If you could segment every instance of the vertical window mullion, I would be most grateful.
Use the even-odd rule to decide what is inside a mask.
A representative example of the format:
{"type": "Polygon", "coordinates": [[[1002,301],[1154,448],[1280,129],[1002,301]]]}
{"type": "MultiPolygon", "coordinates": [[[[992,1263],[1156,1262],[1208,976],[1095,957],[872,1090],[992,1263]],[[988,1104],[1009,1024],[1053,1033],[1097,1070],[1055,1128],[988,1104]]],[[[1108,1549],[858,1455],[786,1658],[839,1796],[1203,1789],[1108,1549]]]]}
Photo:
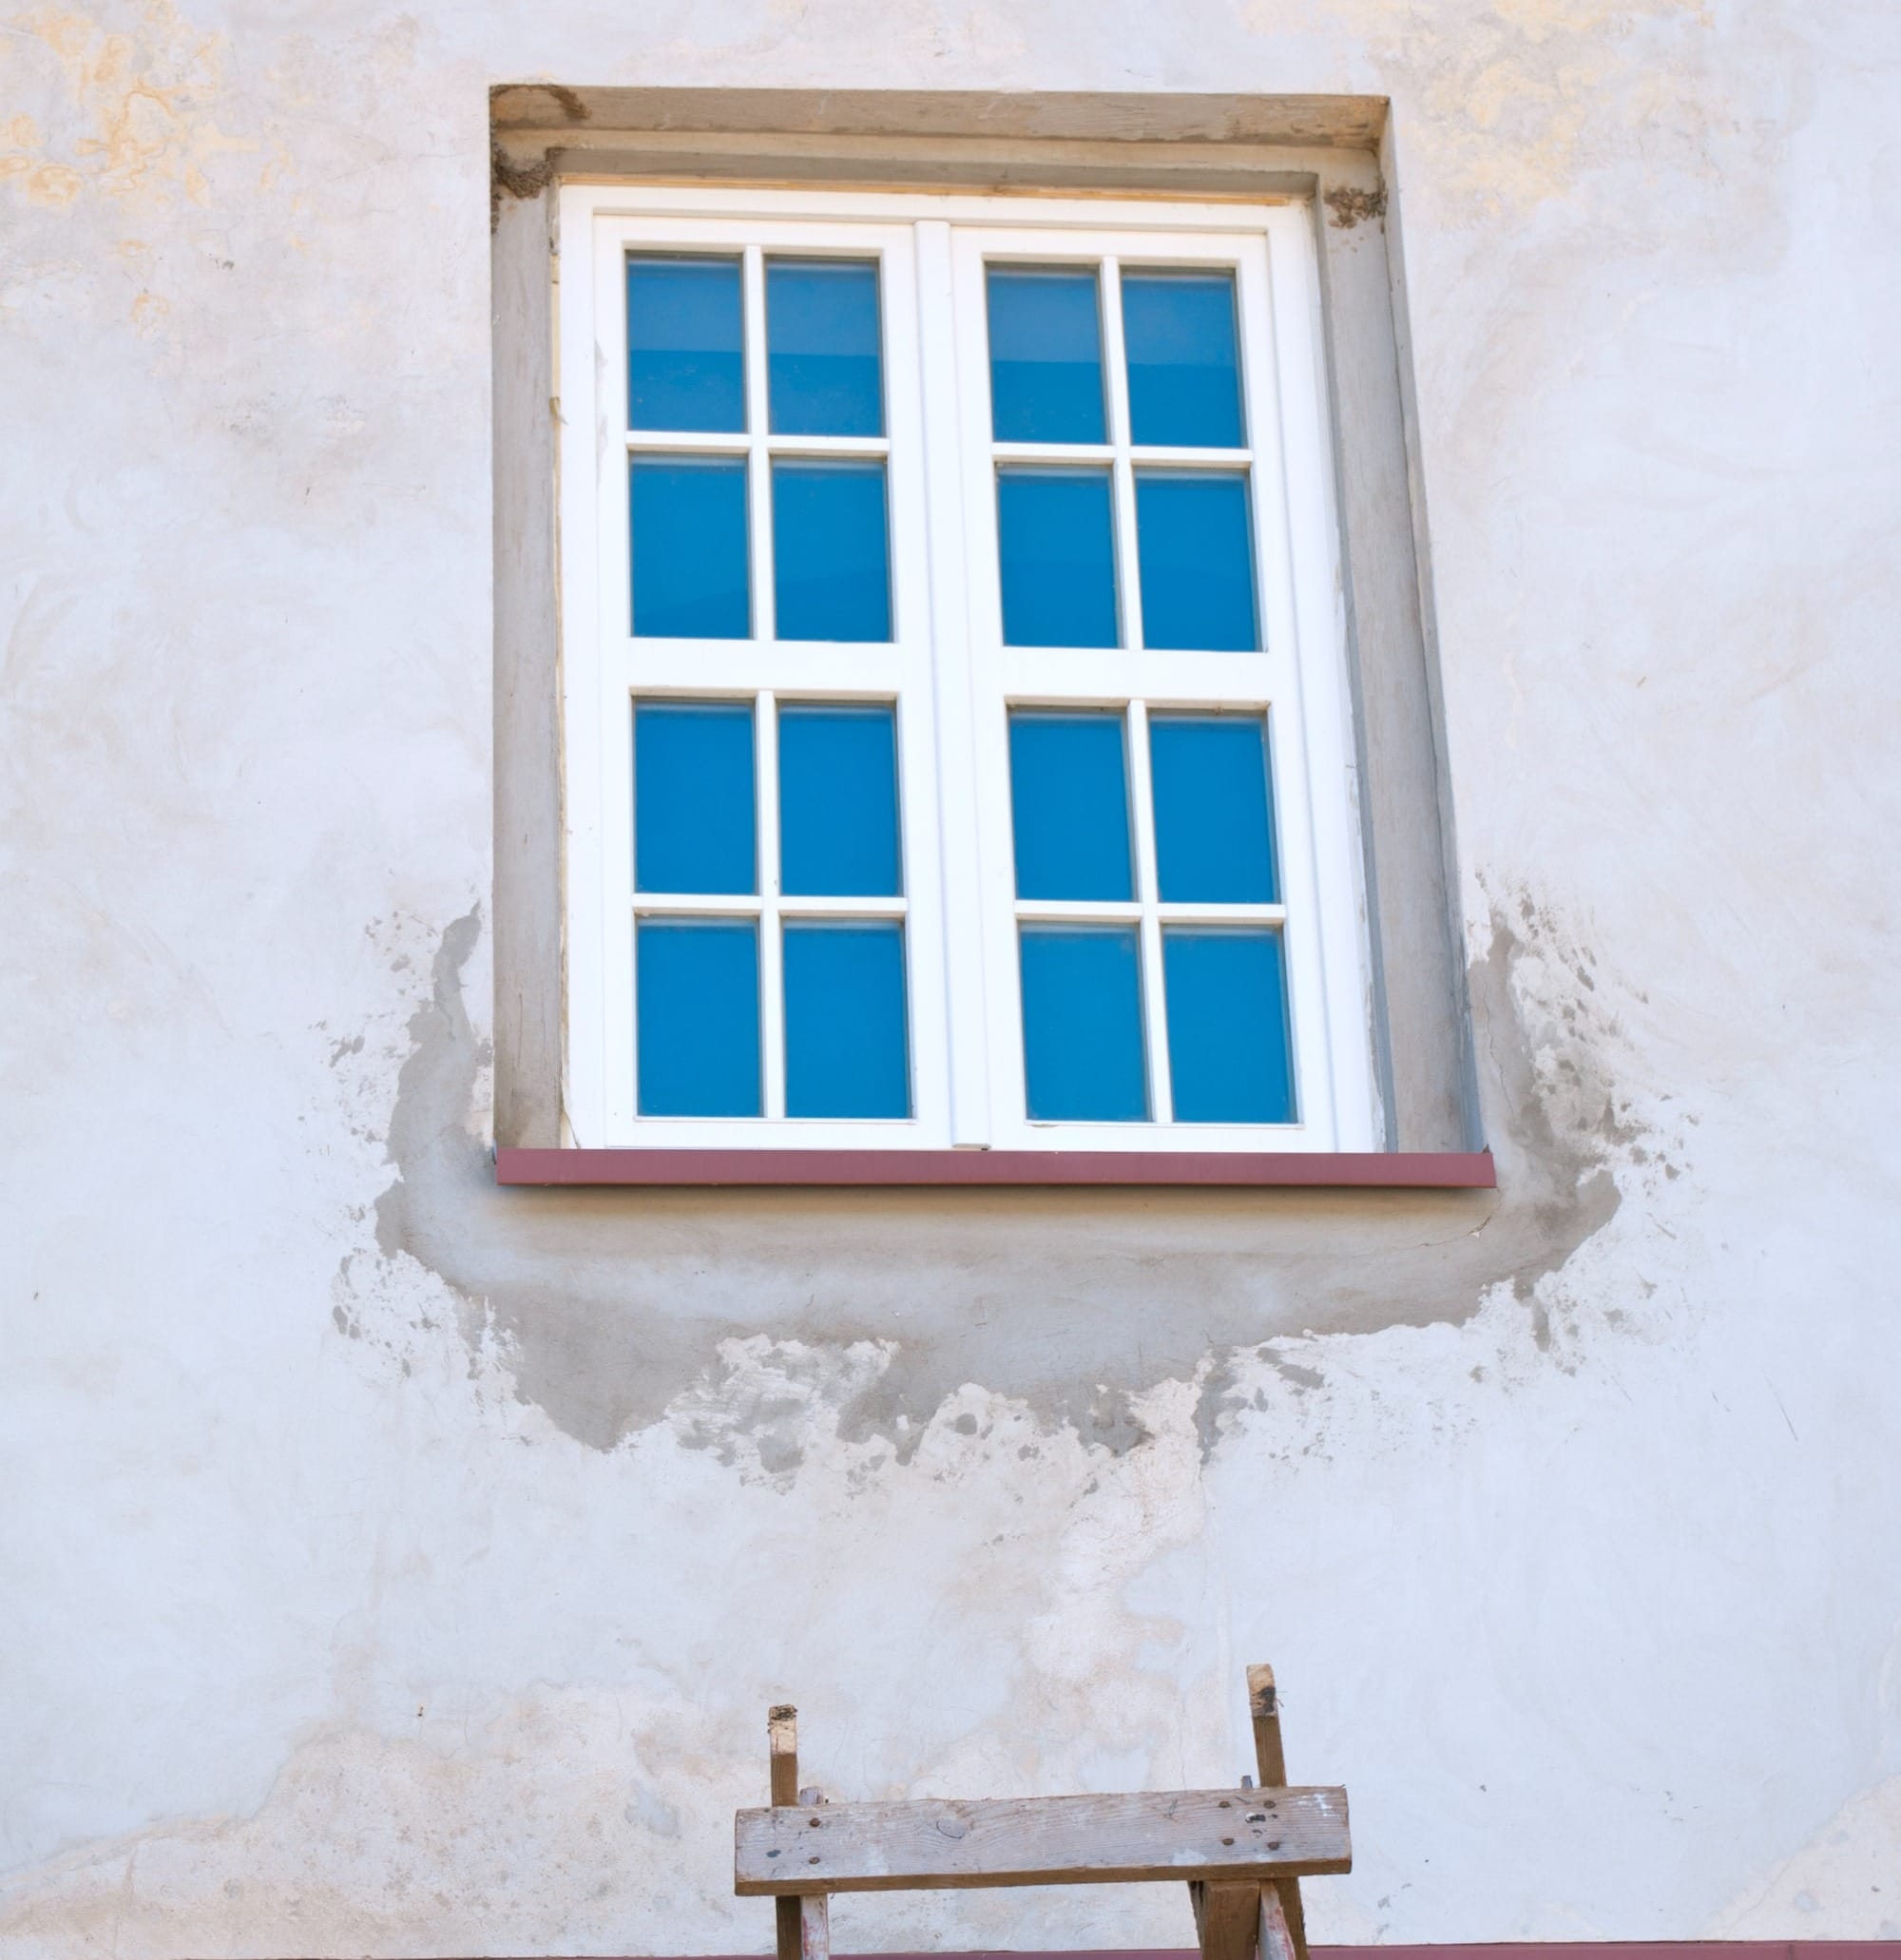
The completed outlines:
{"type": "MultiPolygon", "coordinates": [[[[965,712],[945,725],[942,773],[947,824],[965,814],[975,844],[972,882],[980,928],[956,944],[966,957],[949,971],[952,986],[973,962],[981,965],[986,1092],[980,1106],[988,1120],[983,1138],[961,1136],[956,1141],[991,1142],[1024,1122],[1024,1087],[1019,943],[1013,906],[1007,728],[1003,672],[997,474],[994,458],[984,243],[979,234],[946,228],[955,311],[950,320],[957,376],[954,396],[942,403],[934,430],[955,415],[965,559],[948,568],[970,579],[970,599],[962,608],[970,664],[965,712]],[[970,759],[968,780],[959,784],[952,775],[961,752],[970,759]]],[[[953,1061],[967,1022],[953,1017],[953,1061]]],[[[930,225],[919,226],[921,265],[931,235],[930,225]]],[[[932,373],[931,329],[926,325],[926,374],[932,373]]],[[[960,704],[948,685],[940,694],[955,714],[960,704]]],[[[934,651],[934,659],[955,658],[955,644],[934,651]]],[[[949,916],[957,919],[953,895],[949,916]]]]}
{"type": "MultiPolygon", "coordinates": [[[[950,1098],[950,1137],[953,1147],[988,1147],[991,1140],[991,1056],[987,943],[999,926],[986,917],[977,663],[970,597],[965,469],[992,478],[989,441],[966,446],[966,385],[959,374],[957,279],[950,225],[942,220],[926,220],[914,227],[918,296],[916,356],[920,365],[930,601],[930,671],[936,746],[936,817],[943,914],[938,928],[943,954],[946,1053],[950,1098]]],[[[920,1027],[913,1036],[914,1052],[926,1032],[920,1027]]]]}
{"type": "Polygon", "coordinates": [[[752,600],[751,636],[758,642],[771,642],[776,636],[774,567],[771,517],[771,485],[768,436],[769,413],[763,248],[751,244],[743,252],[743,326],[748,442],[748,500],[752,600]]]}
{"type": "Polygon", "coordinates": [[[1130,446],[1130,417],[1123,324],[1119,259],[1105,256],[1101,269],[1104,360],[1109,410],[1109,437],[1115,448],[1113,473],[1116,537],[1116,577],[1123,646],[1132,650],[1143,646],[1139,593],[1139,568],[1135,498],[1130,446]]]}
{"type": "Polygon", "coordinates": [[[1148,726],[1145,701],[1131,701],[1127,715],[1130,771],[1131,827],[1136,850],[1137,896],[1142,906],[1140,930],[1143,988],[1143,1014],[1153,1122],[1172,1122],[1173,1106],[1168,1050],[1162,938],[1157,909],[1158,895],[1157,855],[1154,835],[1148,726]]]}
{"type": "Polygon", "coordinates": [[[778,899],[781,889],[777,696],[766,690],[758,697],[755,742],[757,760],[758,882],[759,896],[762,1112],[767,1119],[781,1119],[785,1113],[785,1047],[782,932],[778,899]]]}

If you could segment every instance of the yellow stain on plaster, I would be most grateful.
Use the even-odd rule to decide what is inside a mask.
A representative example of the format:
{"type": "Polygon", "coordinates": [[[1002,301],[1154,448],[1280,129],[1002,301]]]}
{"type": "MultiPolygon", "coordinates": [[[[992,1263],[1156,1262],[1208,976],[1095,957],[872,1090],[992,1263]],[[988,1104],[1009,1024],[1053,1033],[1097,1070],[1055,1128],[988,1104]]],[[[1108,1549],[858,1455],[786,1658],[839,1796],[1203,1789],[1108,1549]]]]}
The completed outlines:
{"type": "Polygon", "coordinates": [[[144,338],[154,338],[163,331],[164,322],[170,312],[169,301],[148,290],[142,290],[134,300],[131,312],[131,322],[135,331],[144,338]]]}
{"type": "Polygon", "coordinates": [[[290,174],[293,160],[288,146],[281,137],[274,135],[269,140],[268,152],[259,177],[257,187],[259,192],[270,189],[274,184],[290,174]]]}
{"type": "Polygon", "coordinates": [[[16,114],[0,130],[0,182],[10,182],[33,203],[59,208],[73,202],[83,185],[83,179],[68,166],[44,162],[42,139],[35,120],[29,115],[16,114]]]}
{"type": "Polygon", "coordinates": [[[15,115],[0,133],[0,180],[19,187],[31,202],[68,206],[88,189],[120,202],[210,202],[209,163],[219,155],[257,151],[258,142],[225,134],[212,112],[224,91],[224,39],[187,23],[170,0],[146,0],[135,31],[109,30],[88,15],[47,7],[13,17],[12,62],[50,56],[63,75],[72,114],[59,139],[45,137],[31,116],[15,115]]]}
{"type": "Polygon", "coordinates": [[[1323,0],[1317,9],[1286,0],[1249,0],[1242,17],[1261,35],[1284,33],[1298,14],[1335,37],[1355,39],[1374,60],[1374,82],[1394,97],[1409,146],[1418,151],[1436,196],[1474,221],[1522,216],[1547,200],[1565,195],[1600,157],[1642,152],[1655,144],[1689,160],[1699,156],[1707,125],[1722,111],[1708,100],[1695,31],[1714,26],[1708,0],[1485,0],[1479,5],[1399,8],[1388,0],[1323,0]]]}

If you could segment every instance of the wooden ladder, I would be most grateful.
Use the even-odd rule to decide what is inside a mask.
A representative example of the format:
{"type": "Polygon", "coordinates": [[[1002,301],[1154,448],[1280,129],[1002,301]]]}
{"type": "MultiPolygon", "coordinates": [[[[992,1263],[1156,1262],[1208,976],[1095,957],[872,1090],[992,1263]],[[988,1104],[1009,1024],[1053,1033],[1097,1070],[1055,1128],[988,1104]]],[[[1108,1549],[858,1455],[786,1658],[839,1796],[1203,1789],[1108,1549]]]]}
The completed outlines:
{"type": "Polygon", "coordinates": [[[1352,1869],[1347,1800],[1343,1788],[1288,1786],[1273,1669],[1258,1664],[1246,1670],[1257,1774],[1230,1790],[1027,1798],[831,1804],[817,1788],[798,1788],[796,1708],[776,1705],[768,1716],[771,1808],[739,1811],[736,1816],[735,1892],[739,1895],[776,1899],[778,1960],[830,1960],[829,1898],[837,1892],[1187,1880],[1202,1960],[1309,1960],[1298,1879],[1352,1869]]]}

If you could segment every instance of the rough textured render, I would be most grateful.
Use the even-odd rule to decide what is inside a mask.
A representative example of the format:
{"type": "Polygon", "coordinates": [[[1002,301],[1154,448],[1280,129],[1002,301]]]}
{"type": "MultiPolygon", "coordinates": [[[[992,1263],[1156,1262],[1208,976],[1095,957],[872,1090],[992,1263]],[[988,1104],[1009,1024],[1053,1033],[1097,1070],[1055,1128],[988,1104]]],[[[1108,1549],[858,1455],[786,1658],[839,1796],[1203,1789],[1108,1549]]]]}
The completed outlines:
{"type": "MultiPolygon", "coordinates": [[[[1895,1040],[1897,265],[1901,23],[1889,4],[1332,0],[668,1],[650,7],[150,5],[13,13],[0,35],[0,323],[4,323],[7,1269],[0,1952],[11,1957],[764,1951],[770,1909],[730,1897],[730,1812],[763,1794],[765,1705],[799,1702],[811,1778],[861,1797],[1202,1785],[1249,1763],[1241,1663],[1277,1663],[1295,1773],[1353,1789],[1356,1871],[1308,1889],[1323,1940],[1901,1936],[1901,1432],[1895,1040]],[[489,87],[536,78],[589,86],[1181,90],[1391,96],[1482,1111],[1501,1190],[1432,1197],[504,1193],[490,1183],[489,87]]],[[[1166,1889],[851,1899],[835,1915],[841,1949],[1183,1945],[1187,1906],[1166,1889]]]]}

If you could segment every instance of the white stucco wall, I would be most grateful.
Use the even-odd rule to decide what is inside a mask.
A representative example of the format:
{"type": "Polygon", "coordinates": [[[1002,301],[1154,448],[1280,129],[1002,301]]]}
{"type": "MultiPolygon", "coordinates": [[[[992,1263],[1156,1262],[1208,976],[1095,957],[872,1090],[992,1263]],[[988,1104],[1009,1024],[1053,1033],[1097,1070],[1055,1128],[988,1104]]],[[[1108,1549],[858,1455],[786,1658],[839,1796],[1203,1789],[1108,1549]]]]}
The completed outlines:
{"type": "MultiPolygon", "coordinates": [[[[755,5],[151,5],[0,23],[0,454],[4,454],[5,1361],[0,1371],[0,1951],[10,1956],[762,1951],[771,1911],[730,1899],[729,1813],[762,1797],[765,1704],[799,1702],[809,1775],[838,1794],[977,1794],[1224,1780],[1247,1764],[1241,1663],[1277,1664],[1295,1774],[1352,1788],[1357,1870],[1308,1889],[1322,1939],[1901,1936],[1901,1317],[1897,1310],[1897,517],[1901,18],[1890,5],[1574,0],[755,5]],[[484,1178],[490,829],[488,85],[535,75],[574,83],[1378,91],[1393,96],[1465,912],[1496,1200],[704,1198],[568,1200],[506,1235],[484,1178]]],[[[1184,1944],[1180,1890],[851,1900],[834,1929],[851,1949],[1184,1944]]]]}

